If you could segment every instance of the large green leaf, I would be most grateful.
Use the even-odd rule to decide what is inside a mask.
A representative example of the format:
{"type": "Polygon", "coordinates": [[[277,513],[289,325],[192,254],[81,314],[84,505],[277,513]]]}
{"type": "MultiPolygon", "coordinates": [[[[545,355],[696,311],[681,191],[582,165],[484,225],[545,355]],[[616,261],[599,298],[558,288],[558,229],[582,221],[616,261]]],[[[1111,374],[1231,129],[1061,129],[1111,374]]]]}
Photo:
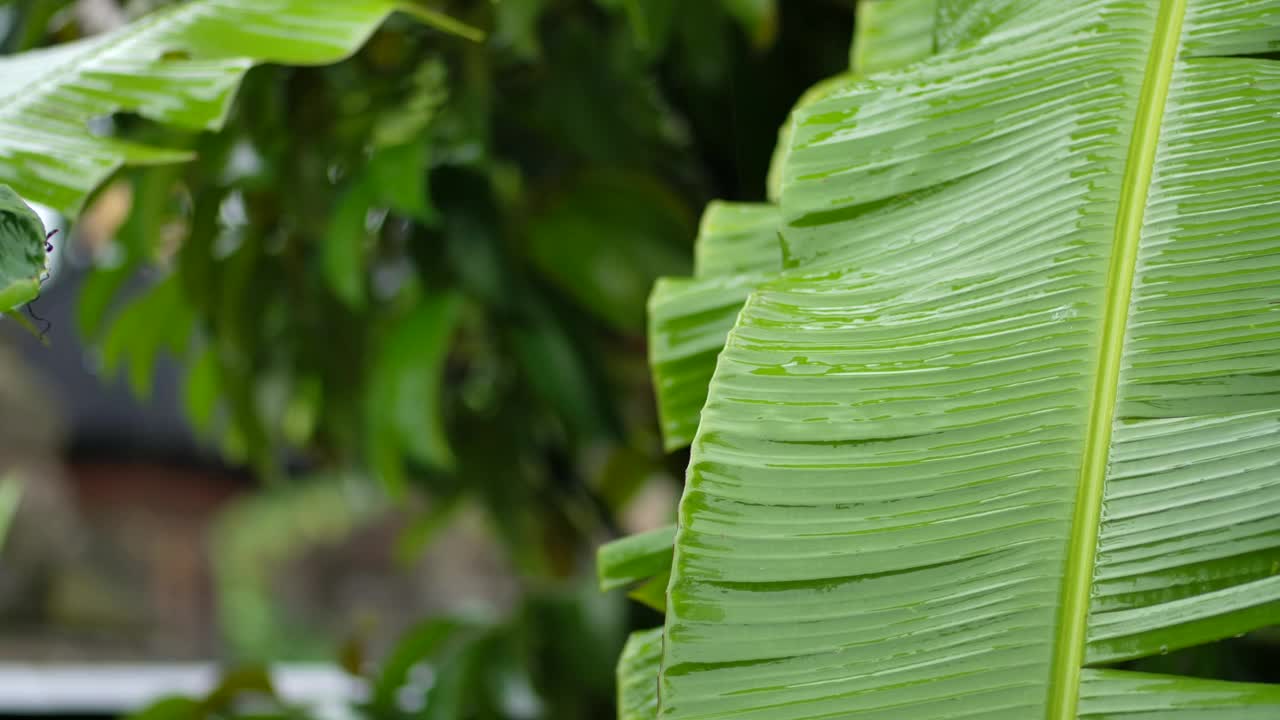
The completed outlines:
{"type": "Polygon", "coordinates": [[[473,35],[473,31],[408,0],[345,0],[341,2],[318,2],[314,0],[193,0],[155,12],[109,34],[0,59],[0,179],[29,199],[73,214],[101,181],[122,165],[173,162],[187,158],[184,152],[146,147],[87,132],[88,120],[125,110],[176,127],[198,130],[221,128],[242,75],[255,63],[268,62],[303,65],[332,63],[354,52],[392,10],[402,10],[450,31],[473,35]]]}
{"type": "Polygon", "coordinates": [[[941,0],[935,57],[832,89],[794,113],[780,179],[784,273],[751,293],[721,353],[700,419],[677,531],[659,686],[659,718],[879,718],[1280,717],[1276,688],[1091,669],[1245,632],[1280,618],[1280,337],[1280,122],[1280,63],[1267,57],[1280,45],[1280,3],[1275,0],[941,0]]]}
{"type": "Polygon", "coordinates": [[[746,297],[763,279],[781,270],[781,254],[776,233],[780,217],[777,207],[765,204],[710,203],[702,219],[695,252],[695,278],[660,278],[649,297],[649,351],[665,446],[670,450],[690,444],[696,430],[698,417],[717,357],[746,297]]]}
{"type": "Polygon", "coordinates": [[[8,185],[0,185],[0,312],[8,312],[38,296],[41,277],[47,261],[45,244],[46,238],[43,223],[38,215],[8,185]]]}
{"type": "MultiPolygon", "coordinates": [[[[707,205],[695,246],[695,278],[663,278],[655,285],[649,299],[650,355],[665,449],[672,450],[689,445],[693,438],[717,357],[746,297],[759,283],[781,270],[782,248],[778,238],[781,215],[775,204],[728,203],[717,201],[707,205]]],[[[858,40],[854,63],[876,69],[897,67],[927,56],[932,46],[931,28],[937,0],[862,0],[858,6],[858,40]]],[[[769,177],[770,199],[776,201],[781,191],[781,181],[789,150],[789,126],[784,126],[769,177]]],[[[855,80],[856,76],[847,72],[818,83],[797,102],[798,111],[855,80]]]]}

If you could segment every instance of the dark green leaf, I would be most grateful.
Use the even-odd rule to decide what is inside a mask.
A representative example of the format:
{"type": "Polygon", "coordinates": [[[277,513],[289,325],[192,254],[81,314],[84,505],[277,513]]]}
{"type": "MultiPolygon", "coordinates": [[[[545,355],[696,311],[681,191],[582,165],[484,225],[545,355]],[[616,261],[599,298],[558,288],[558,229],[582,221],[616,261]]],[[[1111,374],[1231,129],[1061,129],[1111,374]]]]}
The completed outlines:
{"type": "Polygon", "coordinates": [[[85,197],[120,165],[173,163],[191,158],[187,152],[153,148],[84,132],[87,120],[126,108],[152,120],[191,129],[221,129],[241,78],[252,64],[263,61],[305,65],[331,63],[348,55],[364,41],[390,11],[400,9],[445,30],[474,36],[473,30],[419,4],[389,0],[350,0],[339,5],[308,0],[283,0],[265,6],[257,0],[195,0],[181,6],[162,8],[143,20],[105,34],[50,48],[0,59],[0,74],[15,81],[6,90],[7,104],[0,135],[24,140],[0,150],[0,180],[13,184],[28,197],[69,213],[78,211],[85,197]],[[41,108],[58,108],[56,115],[41,108]]]}
{"type": "Polygon", "coordinates": [[[369,196],[364,186],[357,185],[342,193],[327,225],[321,255],[324,276],[335,295],[351,308],[358,309],[366,303],[366,256],[370,246],[371,234],[366,222],[370,211],[369,196]]]}
{"type": "Polygon", "coordinates": [[[644,328],[643,305],[654,280],[661,275],[681,273],[688,269],[687,248],[693,229],[686,208],[665,188],[646,176],[610,175],[584,177],[553,200],[549,207],[533,220],[529,233],[530,252],[537,267],[586,309],[620,329],[636,333],[644,328]]]}
{"type": "Polygon", "coordinates": [[[37,214],[8,185],[0,185],[0,312],[7,312],[24,304],[38,296],[41,278],[47,261],[45,249],[45,232],[43,223],[37,214]]]}
{"type": "Polygon", "coordinates": [[[433,618],[415,625],[403,634],[382,665],[373,683],[370,703],[375,712],[394,714],[397,707],[397,694],[409,679],[411,671],[420,664],[435,665],[449,644],[455,641],[461,633],[470,633],[474,628],[468,623],[450,618],[433,618]]]}
{"type": "Polygon", "coordinates": [[[439,468],[447,468],[453,464],[441,407],[441,385],[451,339],[461,304],[457,296],[449,294],[427,295],[406,315],[396,320],[388,329],[376,352],[366,404],[366,423],[369,429],[369,443],[386,484],[397,495],[403,490],[403,472],[399,455],[401,451],[416,462],[439,468]]]}

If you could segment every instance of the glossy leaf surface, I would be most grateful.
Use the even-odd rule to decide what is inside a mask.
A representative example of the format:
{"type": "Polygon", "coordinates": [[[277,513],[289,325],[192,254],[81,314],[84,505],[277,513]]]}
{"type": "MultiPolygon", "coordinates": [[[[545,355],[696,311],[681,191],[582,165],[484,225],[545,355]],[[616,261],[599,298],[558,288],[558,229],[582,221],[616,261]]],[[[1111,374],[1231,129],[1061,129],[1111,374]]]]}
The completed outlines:
{"type": "MultiPolygon", "coordinates": [[[[759,284],[781,270],[782,250],[780,235],[782,217],[776,203],[781,193],[781,182],[789,151],[790,125],[783,127],[769,174],[769,204],[711,202],[704,211],[695,248],[695,276],[691,278],[662,278],[654,287],[649,299],[650,356],[665,448],[671,450],[687,446],[693,438],[717,357],[746,297],[759,284]]],[[[892,68],[927,56],[932,47],[932,25],[936,0],[865,0],[858,4],[859,39],[853,67],[892,68]]],[[[798,102],[795,112],[857,80],[855,73],[845,73],[816,84],[798,102]]]]}
{"type": "Polygon", "coordinates": [[[1280,41],[1280,2],[1243,0],[1095,0],[1084,2],[945,0],[939,5],[937,57],[832,89],[794,114],[782,171],[783,273],[751,293],[721,353],[702,413],[679,519],[659,687],[662,718],[1073,718],[1174,711],[1193,717],[1260,717],[1280,711],[1273,689],[1085,669],[1230,636],[1272,623],[1280,614],[1280,445],[1280,308],[1273,299],[1280,276],[1280,139],[1280,64],[1264,55],[1280,41]]]}
{"type": "Polygon", "coordinates": [[[1273,717],[1280,704],[1280,686],[1195,679],[1172,676],[1110,670],[1084,670],[1082,680],[1079,718],[1090,720],[1147,720],[1158,717],[1180,720],[1263,720],[1273,717]]]}
{"type": "Polygon", "coordinates": [[[695,251],[695,278],[660,278],[649,298],[650,355],[665,446],[670,449],[686,446],[692,439],[717,357],[745,299],[760,282],[782,268],[777,232],[780,216],[776,207],[770,205],[714,202],[708,206],[701,223],[695,251]]]}
{"type": "Polygon", "coordinates": [[[100,36],[0,59],[0,182],[7,182],[28,198],[72,214],[78,210],[88,194],[121,165],[176,162],[189,156],[184,152],[142,146],[86,132],[88,120],[126,110],[161,123],[194,130],[220,129],[242,76],[253,64],[266,62],[306,65],[333,63],[357,49],[392,10],[401,9],[453,32],[469,32],[440,15],[396,0],[346,0],[342,2],[315,2],[311,0],[193,0],[155,12],[115,31],[100,36]]]}

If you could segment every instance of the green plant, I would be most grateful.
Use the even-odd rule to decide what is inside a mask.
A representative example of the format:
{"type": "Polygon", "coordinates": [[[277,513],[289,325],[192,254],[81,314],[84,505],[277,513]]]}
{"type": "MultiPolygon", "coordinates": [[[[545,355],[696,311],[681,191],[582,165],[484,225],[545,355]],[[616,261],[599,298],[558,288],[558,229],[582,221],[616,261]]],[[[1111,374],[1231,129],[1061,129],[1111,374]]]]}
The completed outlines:
{"type": "MultiPolygon", "coordinates": [[[[138,395],[148,395],[158,359],[168,353],[185,365],[185,409],[197,431],[266,480],[289,481],[287,466],[368,475],[399,498],[422,490],[449,503],[463,496],[487,506],[522,570],[533,576],[571,573],[590,534],[607,527],[639,484],[664,468],[650,428],[645,372],[635,359],[643,329],[641,305],[654,277],[685,270],[692,204],[709,195],[688,117],[656,89],[663,73],[685,94],[718,83],[742,61],[735,33],[746,29],[754,48],[767,46],[773,3],[707,3],[673,26],[674,5],[616,8],[613,3],[455,2],[448,9],[485,33],[485,44],[443,35],[400,16],[378,24],[393,7],[423,12],[417,3],[363,2],[337,12],[320,5],[186,4],[167,7],[113,33],[0,61],[27,84],[5,119],[34,138],[10,147],[6,169],[23,195],[74,213],[105,176],[112,180],[89,201],[127,204],[128,218],[99,253],[77,301],[80,331],[101,349],[106,375],[124,374],[138,395]],[[337,65],[321,68],[264,67],[244,72],[255,61],[315,63],[339,58],[367,38],[363,48],[337,65]],[[276,42],[293,28],[314,24],[332,33],[305,46],[276,42]],[[252,19],[270,10],[274,38],[245,33],[252,19]],[[36,128],[42,108],[66,105],[58,123],[36,128]],[[660,45],[635,24],[669,27],[660,45]],[[207,88],[186,81],[197,70],[218,81],[207,88]],[[92,118],[110,132],[88,136],[81,125],[92,118]],[[161,164],[113,169],[129,161],[161,164]],[[36,62],[57,55],[68,63],[36,62]]],[[[718,119],[723,107],[713,102],[699,111],[718,119]]],[[[457,30],[458,23],[429,15],[435,25],[457,30]]]]}
{"type": "Polygon", "coordinates": [[[6,185],[0,185],[0,313],[8,313],[35,298],[38,294],[41,277],[46,265],[45,232],[41,218],[6,185]]]}
{"type": "MultiPolygon", "coordinates": [[[[655,276],[685,272],[695,207],[717,193],[755,197],[768,157],[764,143],[801,87],[843,65],[847,44],[837,28],[849,11],[838,3],[465,0],[437,3],[466,27],[435,15],[424,27],[420,3],[151,2],[126,5],[161,9],[109,34],[66,43],[81,31],[71,14],[45,12],[60,3],[20,2],[0,8],[9,52],[56,40],[64,45],[0,59],[7,86],[1,173],[23,196],[83,217],[64,249],[99,236],[77,302],[79,331],[101,351],[106,376],[124,375],[138,395],[148,396],[161,356],[175,357],[185,372],[186,413],[200,435],[273,486],[226,515],[216,538],[219,610],[232,660],[331,659],[341,638],[285,609],[263,581],[277,561],[343,533],[359,512],[315,480],[340,476],[356,485],[378,484],[407,508],[482,506],[520,574],[524,600],[514,617],[494,621],[501,661],[473,671],[470,651],[432,658],[455,674],[482,677],[456,711],[524,717],[529,713],[493,707],[486,690],[527,677],[546,717],[600,717],[613,691],[607,660],[622,643],[620,598],[582,598],[577,586],[593,544],[614,533],[628,501],[642,484],[671,481],[658,447],[643,359],[643,301],[655,276]],[[304,48],[288,41],[298,26],[324,27],[327,36],[304,48]],[[121,205],[129,211],[118,229],[100,218],[121,205]],[[418,11],[384,18],[394,6],[418,11]],[[262,18],[274,37],[255,33],[262,18]]],[[[414,527],[425,537],[436,522],[431,514],[414,527]]]]}
{"type": "Polygon", "coordinates": [[[10,473],[0,476],[0,549],[3,548],[5,538],[8,532],[10,524],[21,500],[21,486],[16,475],[10,473]]]}
{"type": "Polygon", "coordinates": [[[0,150],[0,179],[18,189],[27,198],[73,214],[107,176],[123,165],[164,164],[190,159],[190,154],[85,133],[86,122],[125,109],[157,122],[195,130],[218,129],[224,124],[235,91],[248,68],[263,61],[300,65],[333,63],[357,49],[389,13],[398,9],[455,31],[472,32],[412,2],[365,0],[335,4],[281,0],[250,2],[243,0],[197,0],[156,12],[115,32],[4,58],[0,70],[7,79],[5,105],[0,117],[0,131],[9,140],[0,150]]]}
{"type": "MultiPolygon", "coordinates": [[[[101,350],[106,375],[124,374],[137,394],[147,396],[159,357],[172,354],[186,367],[185,406],[195,429],[267,481],[287,478],[286,465],[368,474],[398,497],[420,489],[451,500],[465,494],[489,506],[525,569],[536,574],[574,564],[564,551],[615,514],[642,480],[662,467],[649,425],[644,370],[633,360],[644,325],[640,307],[654,277],[685,270],[692,202],[703,202],[713,184],[698,155],[722,155],[739,176],[753,160],[720,131],[725,86],[778,34],[777,4],[731,0],[694,6],[675,23],[678,4],[524,0],[450,3],[451,20],[417,2],[374,0],[342,4],[195,0],[162,8],[110,33],[3,58],[0,71],[15,79],[0,125],[14,141],[0,148],[0,175],[27,198],[75,215],[86,201],[129,209],[123,226],[108,227],[78,301],[78,329],[101,350]],[[627,470],[584,476],[577,465],[604,448],[603,467],[627,470]],[[680,109],[658,89],[669,75],[673,95],[709,98],[680,109]],[[408,15],[469,39],[457,39],[408,20],[408,15]],[[322,64],[347,58],[327,68],[277,67],[273,64],[322,64]]],[[[22,3],[5,38],[9,48],[36,44],[52,17],[22,3]]],[[[760,105],[759,92],[726,98],[749,109],[760,105]]]]}
{"type": "MultiPolygon", "coordinates": [[[[1280,106],[1280,4],[1263,0],[1052,1],[941,0],[916,6],[933,18],[934,54],[902,68],[834,80],[801,101],[783,134],[776,172],[777,207],[710,209],[699,248],[709,255],[730,235],[761,250],[742,265],[657,286],[652,303],[654,362],[669,446],[684,444],[697,427],[666,591],[666,629],[633,635],[619,666],[622,718],[1008,717],[1146,717],[1263,718],[1280,713],[1280,687],[1117,670],[1115,664],[1238,635],[1274,623],[1280,608],[1280,444],[1280,310],[1273,297],[1280,270],[1280,127],[1273,119],[1280,106]],[[705,405],[696,401],[714,360],[705,405]],[[779,254],[763,252],[776,232],[779,254]]],[[[612,552],[633,567],[664,567],[652,545],[612,552]]]]}

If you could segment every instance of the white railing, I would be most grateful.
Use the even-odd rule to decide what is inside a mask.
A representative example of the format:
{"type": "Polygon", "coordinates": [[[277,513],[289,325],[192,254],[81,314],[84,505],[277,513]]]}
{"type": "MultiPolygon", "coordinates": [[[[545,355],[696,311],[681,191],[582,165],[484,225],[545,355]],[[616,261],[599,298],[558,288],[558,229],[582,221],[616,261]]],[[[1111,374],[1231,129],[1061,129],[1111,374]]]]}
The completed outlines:
{"type": "MultiPolygon", "coordinates": [[[[220,668],[213,663],[106,663],[84,664],[58,663],[43,664],[0,663],[0,714],[122,714],[138,710],[160,698],[175,695],[201,697],[217,686],[220,668]]],[[[334,719],[348,717],[347,707],[364,693],[363,683],[335,666],[323,664],[282,664],[271,667],[273,685],[283,700],[303,706],[322,717],[334,719]]]]}

